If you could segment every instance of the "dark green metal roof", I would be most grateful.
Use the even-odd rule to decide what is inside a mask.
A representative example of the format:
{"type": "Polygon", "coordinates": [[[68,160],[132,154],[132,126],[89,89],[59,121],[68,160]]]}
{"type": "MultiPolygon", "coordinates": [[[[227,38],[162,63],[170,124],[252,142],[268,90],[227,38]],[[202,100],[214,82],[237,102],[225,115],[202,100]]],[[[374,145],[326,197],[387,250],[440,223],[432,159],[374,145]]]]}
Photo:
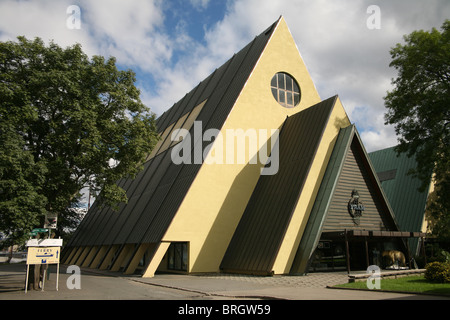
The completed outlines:
{"type": "Polygon", "coordinates": [[[221,269],[227,271],[260,274],[270,274],[278,252],[305,182],[331,112],[336,101],[337,95],[308,108],[288,118],[282,127],[279,138],[279,170],[275,175],[261,176],[250,199],[231,241],[221,264],[221,269]]]}
{"type": "MultiPolygon", "coordinates": [[[[361,188],[361,183],[365,183],[368,187],[368,191],[370,195],[367,199],[371,198],[375,200],[373,204],[378,203],[372,210],[376,209],[375,213],[381,216],[383,223],[383,228],[385,227],[392,231],[398,231],[398,224],[395,218],[394,213],[383,190],[377,179],[375,170],[364,148],[361,140],[355,126],[354,125],[341,129],[336,142],[314,204],[313,208],[311,212],[290,271],[293,274],[303,274],[308,271],[308,262],[317,246],[323,231],[329,221],[330,211],[334,211],[332,203],[336,195],[343,191],[339,189],[339,184],[345,185],[350,191],[353,184],[358,182],[361,188]],[[350,163],[346,162],[355,151],[357,154],[357,160],[356,165],[352,165],[352,170],[356,173],[359,169],[361,173],[361,180],[348,180],[348,177],[343,177],[343,173],[347,170],[350,163]]],[[[338,227],[347,228],[360,228],[360,226],[349,226],[344,223],[342,216],[338,227]]],[[[339,202],[339,207],[346,211],[346,206],[339,202]]],[[[366,207],[370,203],[365,203],[366,207]]],[[[345,213],[344,217],[349,215],[345,213]]]]}
{"type": "Polygon", "coordinates": [[[340,131],[322,182],[307,224],[300,243],[291,269],[291,273],[304,273],[311,255],[316,247],[321,235],[322,229],[331,200],[338,181],[339,176],[345,161],[345,156],[351,144],[355,128],[354,126],[348,126],[340,131]]]}
{"type": "Polygon", "coordinates": [[[408,174],[410,169],[415,169],[417,165],[414,157],[409,158],[405,153],[398,155],[393,147],[369,153],[369,156],[381,182],[382,187],[390,203],[393,210],[401,231],[406,231],[417,232],[421,230],[425,212],[425,208],[428,195],[428,190],[422,192],[418,191],[421,184],[420,180],[408,174]]]}
{"type": "MultiPolygon", "coordinates": [[[[139,173],[135,179],[123,179],[117,184],[125,189],[129,200],[127,204],[121,204],[117,213],[110,208],[99,208],[95,203],[82,222],[67,247],[135,243],[152,243],[160,241],[172,220],[202,164],[174,164],[171,158],[171,147],[145,163],[143,171],[139,173]]],[[[158,131],[163,132],[166,128],[191,111],[202,102],[207,100],[196,120],[202,121],[203,131],[211,128],[220,129],[254,68],[272,34],[277,21],[236,54],[169,109],[157,121],[158,131]]],[[[202,150],[209,142],[192,140],[192,150],[196,143],[204,143],[202,150]]],[[[195,137],[192,127],[190,136],[195,137]]]]}

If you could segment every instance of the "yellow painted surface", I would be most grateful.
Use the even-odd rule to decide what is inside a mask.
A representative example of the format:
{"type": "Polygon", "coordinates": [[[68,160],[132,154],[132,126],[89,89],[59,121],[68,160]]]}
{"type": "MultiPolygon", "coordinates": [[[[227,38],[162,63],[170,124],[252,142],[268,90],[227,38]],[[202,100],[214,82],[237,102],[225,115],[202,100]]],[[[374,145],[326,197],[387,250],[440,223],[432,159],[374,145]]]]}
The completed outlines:
{"type": "Polygon", "coordinates": [[[61,250],[61,247],[29,247],[27,254],[27,264],[55,264],[59,263],[61,250]]]}
{"type": "MultiPolygon", "coordinates": [[[[162,241],[188,241],[190,250],[188,272],[218,272],[220,264],[233,234],[257,182],[260,176],[261,164],[236,163],[228,164],[203,164],[164,237],[162,241]]],[[[279,129],[287,117],[319,102],[320,98],[300,55],[284,19],[280,19],[277,27],[221,130],[222,137],[226,138],[227,130],[241,129],[245,132],[250,129],[265,129],[270,133],[272,129],[279,129]],[[285,72],[293,76],[299,84],[302,96],[300,104],[296,107],[290,109],[280,106],[273,97],[270,88],[270,81],[277,72],[285,72]]],[[[215,152],[211,152],[204,162],[213,162],[211,157],[217,156],[215,152]]],[[[247,156],[247,161],[252,158],[258,150],[247,156]]],[[[317,176],[322,168],[313,168],[317,176]]],[[[323,150],[323,158],[328,150],[323,150]]],[[[319,167],[324,162],[320,160],[319,167]]],[[[246,151],[249,152],[248,144],[246,151]]]]}
{"type": "Polygon", "coordinates": [[[142,276],[144,278],[148,278],[153,277],[160,263],[167,251],[170,245],[170,242],[163,242],[156,244],[155,252],[153,256],[153,258],[147,267],[142,276]]]}
{"type": "Polygon", "coordinates": [[[130,275],[128,274],[133,274],[136,269],[138,266],[140,261],[149,247],[150,247],[155,244],[144,243],[144,244],[139,245],[139,247],[136,253],[133,257],[124,273],[125,274],[130,275]]]}
{"type": "MultiPolygon", "coordinates": [[[[205,104],[207,100],[205,100],[198,105],[189,113],[187,118],[181,122],[181,126],[175,126],[174,129],[182,128],[188,131],[190,130],[200,112],[205,104]]],[[[180,142],[181,142],[181,137],[178,136],[172,137],[173,132],[172,130],[171,136],[168,138],[174,141],[170,145],[171,147],[180,142]]],[[[163,150],[158,153],[165,151],[163,150]]]]}
{"type": "Polygon", "coordinates": [[[110,270],[113,271],[119,271],[121,267],[123,267],[124,262],[129,258],[133,251],[134,247],[134,245],[132,244],[126,244],[122,249],[119,254],[119,255],[115,260],[110,270]]]}
{"type": "Polygon", "coordinates": [[[158,142],[150,154],[145,160],[148,161],[157,155],[165,151],[169,148],[180,142],[182,137],[176,135],[176,130],[181,129],[190,130],[195,120],[205,104],[207,100],[204,100],[191,111],[187,113],[181,117],[175,122],[168,125],[165,131],[161,134],[158,142]]]}
{"type": "Polygon", "coordinates": [[[99,267],[98,265],[98,269],[102,270],[106,270],[110,264],[120,246],[118,245],[112,245],[111,247],[104,258],[102,263],[99,267]]]}
{"type": "Polygon", "coordinates": [[[295,259],[296,250],[301,239],[321,183],[324,175],[340,129],[349,126],[350,122],[346,113],[339,99],[337,99],[324,133],[314,160],[298,202],[278,254],[273,268],[274,274],[284,274],[289,273],[294,257],[295,259]]]}
{"type": "Polygon", "coordinates": [[[103,258],[107,252],[108,250],[108,246],[102,246],[96,254],[92,261],[90,263],[87,267],[93,268],[97,268],[103,258]]]}
{"type": "Polygon", "coordinates": [[[63,263],[68,264],[70,264],[71,261],[78,250],[78,247],[74,247],[71,251],[68,257],[63,260],[63,263]]]}
{"type": "Polygon", "coordinates": [[[81,265],[81,267],[85,267],[89,266],[98,249],[98,246],[94,246],[92,247],[91,247],[88,253],[88,254],[84,260],[81,265]]]}
{"type": "Polygon", "coordinates": [[[79,256],[84,249],[84,247],[78,247],[75,251],[73,255],[71,255],[71,256],[67,263],[72,265],[73,263],[74,265],[77,260],[79,256]]]}
{"type": "Polygon", "coordinates": [[[428,192],[427,203],[427,205],[423,219],[420,231],[424,233],[429,233],[431,232],[431,228],[430,221],[431,223],[430,217],[430,213],[428,207],[428,202],[430,198],[430,196],[432,197],[435,190],[435,186],[436,182],[435,178],[435,174],[433,173],[428,192]]]}
{"type": "Polygon", "coordinates": [[[92,248],[88,246],[84,248],[82,252],[78,257],[76,261],[75,260],[74,264],[79,265],[81,265],[82,261],[84,260],[91,249],[92,248]]]}

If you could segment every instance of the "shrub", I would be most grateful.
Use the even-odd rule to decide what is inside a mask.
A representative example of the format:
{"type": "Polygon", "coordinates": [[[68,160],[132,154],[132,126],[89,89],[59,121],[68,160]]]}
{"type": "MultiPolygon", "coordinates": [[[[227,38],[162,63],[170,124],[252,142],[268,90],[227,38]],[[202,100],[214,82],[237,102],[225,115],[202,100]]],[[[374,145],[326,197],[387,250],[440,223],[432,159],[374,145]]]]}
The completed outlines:
{"type": "Polygon", "coordinates": [[[448,262],[433,262],[426,265],[426,267],[425,278],[430,281],[442,283],[450,283],[450,263],[448,262]]]}
{"type": "Polygon", "coordinates": [[[443,257],[444,261],[445,262],[450,263],[450,253],[444,250],[441,251],[441,256],[443,257]]]}

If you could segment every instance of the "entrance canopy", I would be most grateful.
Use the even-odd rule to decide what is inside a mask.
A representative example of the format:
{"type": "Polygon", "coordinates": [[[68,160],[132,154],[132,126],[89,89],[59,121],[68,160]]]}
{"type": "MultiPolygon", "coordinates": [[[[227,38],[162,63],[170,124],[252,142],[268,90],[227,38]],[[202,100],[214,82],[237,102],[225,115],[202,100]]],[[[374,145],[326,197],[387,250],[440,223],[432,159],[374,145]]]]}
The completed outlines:
{"type": "Polygon", "coordinates": [[[343,239],[347,238],[349,240],[353,238],[362,238],[366,237],[371,238],[424,238],[426,235],[426,233],[418,232],[391,231],[379,231],[357,230],[343,230],[345,231],[329,232],[322,232],[322,238],[327,239],[343,239]]]}

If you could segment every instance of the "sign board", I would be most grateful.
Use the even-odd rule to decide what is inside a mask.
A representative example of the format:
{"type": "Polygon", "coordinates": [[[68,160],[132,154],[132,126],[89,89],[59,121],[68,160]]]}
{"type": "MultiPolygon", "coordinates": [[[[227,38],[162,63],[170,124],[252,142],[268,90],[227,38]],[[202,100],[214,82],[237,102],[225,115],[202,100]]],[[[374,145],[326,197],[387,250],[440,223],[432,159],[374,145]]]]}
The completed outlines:
{"type": "Polygon", "coordinates": [[[40,228],[37,228],[33,229],[29,235],[31,236],[35,236],[39,233],[44,233],[48,232],[48,229],[40,228]]]}
{"type": "Polygon", "coordinates": [[[60,247],[29,247],[27,257],[27,264],[59,264],[61,249],[60,247]]]}
{"type": "Polygon", "coordinates": [[[44,228],[55,229],[57,228],[57,214],[53,213],[47,213],[45,217],[44,228]]]}
{"type": "Polygon", "coordinates": [[[57,246],[61,247],[63,243],[63,239],[31,239],[26,242],[26,246],[29,247],[53,247],[57,246]]]}
{"type": "MultiPolygon", "coordinates": [[[[28,286],[29,270],[29,265],[53,264],[57,264],[57,270],[56,289],[58,292],[59,278],[59,268],[61,249],[63,239],[32,239],[26,242],[26,246],[28,247],[27,260],[27,268],[25,289],[25,293],[27,293],[28,286]]],[[[44,289],[45,279],[45,275],[42,279],[42,292],[44,289]]]]}

